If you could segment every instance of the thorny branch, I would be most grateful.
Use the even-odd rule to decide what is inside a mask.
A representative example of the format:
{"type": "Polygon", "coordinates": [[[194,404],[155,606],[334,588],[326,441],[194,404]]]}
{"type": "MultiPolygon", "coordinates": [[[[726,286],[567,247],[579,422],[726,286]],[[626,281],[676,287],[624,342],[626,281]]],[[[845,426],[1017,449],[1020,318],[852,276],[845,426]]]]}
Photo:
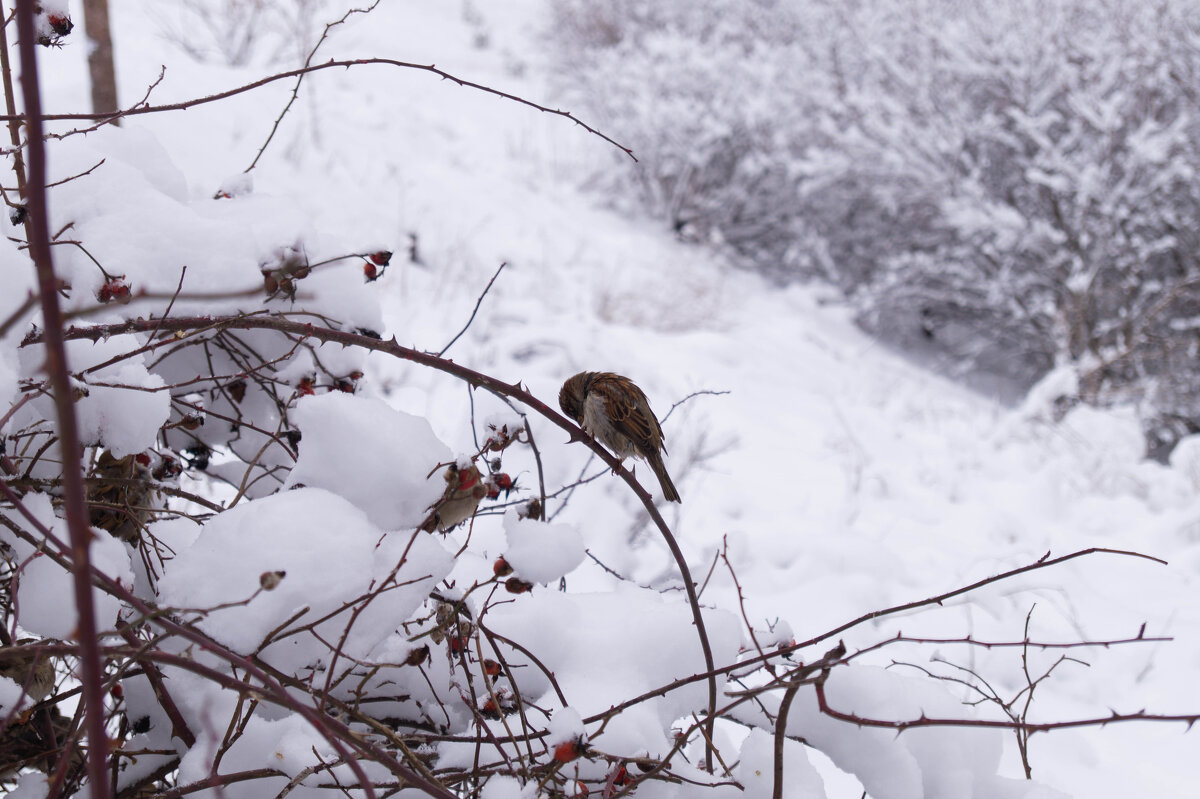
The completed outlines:
{"type": "Polygon", "coordinates": [[[88,772],[93,798],[108,799],[107,764],[107,736],[105,731],[101,665],[96,646],[96,621],[90,573],[89,533],[82,470],[73,455],[79,450],[79,438],[62,329],[62,315],[58,300],[58,282],[51,257],[46,182],[46,164],[37,59],[35,48],[35,0],[18,0],[16,9],[23,97],[29,134],[28,191],[28,227],[30,251],[37,272],[42,314],[45,325],[46,371],[50,380],[56,411],[61,450],[65,453],[63,468],[65,513],[69,533],[75,602],[78,613],[78,632],[81,643],[80,659],[88,736],[88,772]]]}
{"type": "MultiPolygon", "coordinates": [[[[365,58],[363,59],[333,60],[275,74],[250,83],[211,95],[175,103],[152,106],[145,103],[116,112],[92,113],[68,113],[44,115],[43,119],[49,121],[95,120],[100,124],[128,116],[183,110],[223,100],[280,81],[328,69],[380,65],[427,72],[466,88],[470,88],[515,102],[545,113],[565,118],[619,149],[636,162],[633,151],[576,117],[570,112],[542,105],[517,95],[458,77],[431,64],[420,64],[385,58],[365,58]]],[[[0,121],[22,121],[22,115],[6,114],[0,116],[0,121]]]]}

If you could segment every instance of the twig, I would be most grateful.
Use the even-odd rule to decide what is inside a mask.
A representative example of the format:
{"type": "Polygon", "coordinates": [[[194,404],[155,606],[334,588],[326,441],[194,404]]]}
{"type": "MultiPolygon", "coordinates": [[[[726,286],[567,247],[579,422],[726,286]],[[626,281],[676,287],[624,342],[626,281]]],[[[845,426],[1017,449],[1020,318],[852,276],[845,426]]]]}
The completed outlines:
{"type": "MultiPolygon", "coordinates": [[[[181,269],[180,277],[177,286],[159,320],[168,318],[175,302],[182,289],[186,274],[187,266],[183,265],[181,269]]],[[[158,326],[149,334],[148,341],[151,342],[155,339],[158,333],[158,326]]]]}
{"type": "Polygon", "coordinates": [[[629,581],[628,579],[605,564],[589,550],[585,549],[585,554],[605,571],[621,581],[629,581]]]}
{"type": "Polygon", "coordinates": [[[525,429],[529,445],[534,455],[536,464],[538,471],[540,498],[540,512],[539,517],[541,521],[546,521],[546,513],[547,495],[545,485],[545,479],[543,466],[540,452],[535,441],[530,423],[527,417],[525,419],[525,429]]]}
{"type": "Polygon", "coordinates": [[[507,266],[507,262],[502,262],[479,296],[472,312],[464,327],[437,353],[437,357],[443,357],[450,348],[466,331],[473,321],[479,309],[484,298],[503,269],[507,266]]]}
{"type": "MultiPolygon", "coordinates": [[[[347,60],[333,60],[275,74],[247,84],[215,94],[176,103],[153,106],[143,104],[117,112],[83,113],[72,113],[45,115],[42,119],[55,121],[70,120],[96,120],[102,125],[116,118],[145,114],[189,109],[193,107],[219,101],[279,81],[309,73],[332,68],[346,68],[369,65],[383,65],[428,72],[463,87],[474,89],[522,104],[540,111],[568,119],[592,134],[618,148],[636,162],[632,149],[626,147],[582,121],[569,112],[544,106],[516,95],[457,77],[436,67],[432,64],[426,65],[384,58],[368,58],[347,60]]],[[[23,116],[12,113],[0,116],[0,121],[22,120],[23,116]]]]}
{"type": "Polygon", "coordinates": [[[1072,728],[1102,726],[1119,722],[1144,721],[1185,723],[1190,727],[1200,721],[1200,713],[1190,714],[1151,714],[1143,710],[1124,714],[1113,712],[1107,716],[1043,723],[1032,723],[1022,720],[999,720],[927,717],[923,715],[915,719],[897,721],[876,719],[841,712],[829,706],[825,693],[823,680],[817,680],[814,685],[819,710],[825,715],[860,726],[892,729],[901,732],[912,728],[941,726],[972,727],[1019,730],[1027,736],[1040,732],[1072,728]]]}
{"type": "Polygon", "coordinates": [[[94,598],[92,594],[89,527],[82,471],[77,455],[80,444],[70,383],[57,290],[58,286],[51,255],[46,188],[46,163],[35,38],[35,0],[17,0],[16,8],[23,98],[29,135],[28,214],[27,218],[30,250],[37,272],[44,326],[45,365],[53,390],[63,462],[65,516],[69,535],[80,650],[81,673],[88,740],[88,772],[90,795],[96,799],[108,799],[107,760],[108,741],[104,722],[103,675],[98,651],[94,598]]]}
{"type": "MultiPolygon", "coordinates": [[[[724,535],[719,556],[724,562],[735,586],[737,593],[739,608],[749,636],[759,656],[764,658],[765,654],[757,638],[757,636],[748,616],[745,605],[745,596],[733,566],[728,557],[728,548],[727,535],[724,535]]],[[[769,670],[773,668],[768,662],[765,667],[769,670]]]]}
{"type": "Polygon", "coordinates": [[[18,308],[16,308],[10,316],[0,324],[0,338],[7,334],[10,328],[19,322],[24,315],[36,305],[38,304],[38,299],[37,295],[30,293],[18,308]]]}
{"type": "Polygon", "coordinates": [[[124,111],[110,112],[109,116],[96,124],[87,128],[73,130],[66,133],[46,133],[45,138],[61,140],[71,135],[91,133],[110,123],[119,124],[118,120],[124,116],[135,113],[134,109],[146,107],[150,94],[164,80],[166,67],[162,64],[159,74],[155,80],[149,84],[143,98],[131,108],[124,111]]]}
{"type": "Polygon", "coordinates": [[[21,201],[26,199],[27,190],[24,158],[20,135],[20,127],[24,117],[17,115],[15,107],[15,94],[12,83],[12,74],[7,36],[7,20],[0,19],[0,75],[3,81],[8,127],[13,150],[14,168],[18,185],[18,194],[21,201]]]}
{"type": "Polygon", "coordinates": [[[1034,563],[984,578],[973,583],[939,595],[865,614],[836,628],[808,640],[780,650],[780,653],[790,653],[836,636],[847,630],[872,620],[918,608],[933,605],[940,605],[946,600],[968,593],[986,585],[1002,581],[1020,574],[1057,565],[1073,559],[1093,554],[1111,554],[1148,560],[1166,566],[1168,561],[1142,553],[1131,551],[1097,547],[1092,547],[1055,558],[1050,558],[1050,552],[1046,553],[1034,563]]]}
{"type": "Polygon", "coordinates": [[[672,404],[668,411],[659,421],[660,424],[665,424],[676,408],[694,398],[698,396],[707,395],[718,396],[731,394],[730,390],[700,390],[689,394],[672,404]]]}
{"type": "Polygon", "coordinates": [[[90,174],[105,163],[106,159],[103,158],[91,167],[84,171],[52,183],[46,184],[46,188],[52,188],[86,176],[90,174]]]}
{"type": "Polygon", "coordinates": [[[1017,641],[985,641],[969,637],[955,638],[938,638],[912,637],[899,634],[858,650],[847,658],[849,660],[858,658],[870,652],[898,643],[946,645],[959,644],[979,647],[985,649],[1018,647],[1043,649],[1104,648],[1120,645],[1138,643],[1159,643],[1172,642],[1173,638],[1166,636],[1144,636],[1144,630],[1139,635],[1127,638],[1090,641],[1048,642],[1031,640],[1027,638],[1017,641]]]}
{"type": "MultiPolygon", "coordinates": [[[[196,738],[181,715],[176,704],[163,683],[162,676],[156,665],[147,658],[135,658],[141,667],[159,703],[171,722],[173,730],[173,734],[189,748],[193,747],[196,742],[196,738]]],[[[118,622],[118,630],[122,636],[131,646],[138,647],[140,643],[128,625],[123,622],[118,622]]]]}
{"type": "Polygon", "coordinates": [[[799,689],[804,682],[800,679],[793,679],[788,685],[781,700],[777,714],[774,741],[774,750],[773,754],[774,772],[772,799],[782,799],[783,795],[784,761],[784,749],[787,738],[786,734],[787,722],[791,705],[799,689]]]}
{"type": "MultiPolygon", "coordinates": [[[[298,75],[289,100],[275,120],[266,139],[257,152],[252,162],[242,173],[246,174],[254,169],[278,130],[283,119],[297,100],[300,87],[306,73],[298,75]]],[[[303,67],[309,67],[318,50],[329,35],[331,29],[344,23],[351,16],[358,13],[364,14],[369,13],[377,7],[382,0],[373,0],[369,7],[363,8],[351,8],[340,19],[326,24],[322,33],[306,57],[303,67]]]]}

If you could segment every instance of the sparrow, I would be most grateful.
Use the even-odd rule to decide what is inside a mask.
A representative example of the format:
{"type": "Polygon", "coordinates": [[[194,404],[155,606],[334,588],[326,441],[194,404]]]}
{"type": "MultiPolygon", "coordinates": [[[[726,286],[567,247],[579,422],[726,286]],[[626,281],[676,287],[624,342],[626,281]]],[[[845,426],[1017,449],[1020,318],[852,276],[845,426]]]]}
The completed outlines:
{"type": "Polygon", "coordinates": [[[581,372],[568,379],[560,390],[559,403],[564,413],[581,425],[583,429],[614,452],[618,458],[637,457],[645,460],[658,479],[665,499],[681,504],[681,499],[664,466],[662,454],[666,452],[662,430],[644,392],[628,378],[608,372],[581,372]]]}
{"type": "Polygon", "coordinates": [[[443,476],[447,484],[443,496],[430,506],[428,515],[418,529],[428,532],[435,530],[446,532],[474,515],[480,502],[489,493],[489,487],[478,468],[472,464],[469,468],[463,469],[452,463],[444,471],[443,476]]]}
{"type": "MultiPolygon", "coordinates": [[[[9,646],[0,646],[0,676],[6,677],[19,685],[32,704],[36,704],[50,695],[54,688],[56,675],[54,658],[39,651],[34,645],[41,642],[31,638],[24,638],[9,646]]],[[[29,708],[17,717],[22,724],[29,718],[29,708]]]]}
{"type": "Polygon", "coordinates": [[[91,471],[87,497],[89,504],[91,526],[104,529],[120,540],[136,544],[151,517],[155,497],[146,455],[127,455],[118,459],[107,449],[99,455],[91,471]]]}

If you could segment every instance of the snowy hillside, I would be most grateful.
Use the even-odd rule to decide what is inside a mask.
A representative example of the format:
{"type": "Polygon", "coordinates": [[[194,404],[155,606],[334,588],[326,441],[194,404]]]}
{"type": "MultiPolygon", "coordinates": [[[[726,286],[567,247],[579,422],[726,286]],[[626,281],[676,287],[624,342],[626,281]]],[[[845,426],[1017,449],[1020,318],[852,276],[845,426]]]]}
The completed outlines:
{"type": "MultiPolygon", "coordinates": [[[[1039,673],[1068,654],[1034,695],[1027,720],[1042,723],[1126,713],[1200,713],[1200,441],[1185,439],[1168,467],[1145,461],[1138,422],[1130,412],[1077,408],[1055,422],[1052,381],[1014,409],[922,370],[857,329],[832,292],[819,286],[779,287],[729,265],[703,246],[677,241],[662,222],[630,212],[631,201],[591,192],[583,179],[613,148],[571,121],[412,70],[362,66],[313,74],[253,175],[254,195],[287,210],[278,230],[304,230],[310,254],[394,249],[393,265],[372,289],[382,302],[382,336],[421,350],[440,351],[464,327],[492,274],[505,263],[468,330],[446,354],[458,363],[525,387],[553,408],[563,379],[582,370],[610,370],[633,378],[663,417],[668,466],[684,502],[661,509],[700,582],[704,606],[729,612],[713,625],[727,644],[743,611],[764,644],[808,639],[869,612],[934,596],[1016,567],[1094,547],[1140,552],[1169,563],[1098,553],[926,607],[860,625],[797,656],[810,661],[841,639],[853,651],[898,635],[930,639],[1067,642],[1162,636],[1172,641],[1064,650],[1028,650],[1029,670],[1039,673]]],[[[1003,777],[1024,777],[1013,734],[956,730],[879,732],[880,758],[897,757],[892,742],[925,741],[905,751],[924,787],[892,796],[976,796],[1193,797],[1200,779],[1196,734],[1181,723],[1131,722],[1034,734],[1028,760],[1044,794],[933,782],[928,766],[971,735],[994,735],[1003,777]]],[[[385,0],[374,12],[339,29],[316,59],[384,57],[422,64],[556,108],[545,70],[546,7],[541,0],[476,3],[441,0],[385,0]]],[[[575,527],[591,557],[564,578],[568,593],[623,596],[613,571],[637,585],[677,590],[676,565],[644,511],[607,468],[557,428],[532,418],[549,491],[592,474],[596,479],[547,504],[551,521],[575,527]]],[[[94,136],[97,152],[119,152],[121,136],[139,137],[125,158],[158,180],[186,180],[186,201],[199,204],[251,162],[288,98],[293,82],[281,81],[221,103],[125,120],[123,130],[94,136]],[[174,166],[153,166],[149,151],[156,140],[174,166]]],[[[151,99],[160,105],[240,85],[269,71],[195,63],[163,33],[178,21],[171,3],[111,0],[122,101],[133,101],[167,67],[151,99]]],[[[368,356],[362,393],[429,420],[436,436],[456,454],[478,449],[469,420],[505,411],[498,401],[443,374],[394,359],[368,356]]],[[[858,660],[912,680],[925,670],[962,679],[969,668],[1007,698],[1026,688],[1021,649],[913,642],[885,647],[858,660]]],[[[47,113],[87,107],[83,39],[42,55],[47,113]]],[[[623,679],[621,649],[653,643],[652,622],[629,618],[626,628],[600,626],[578,639],[581,651],[596,643],[596,696],[623,679]]],[[[857,780],[811,749],[818,780],[794,795],[849,799],[896,772],[858,761],[857,780]]],[[[513,538],[497,514],[477,520],[463,574],[487,568],[513,538]]],[[[841,723],[817,718],[809,734],[837,761],[841,723]]],[[[667,590],[661,619],[680,619],[671,635],[687,636],[690,622],[676,590],[667,590]]],[[[913,710],[885,695],[866,714],[913,718],[913,710]]],[[[925,680],[912,701],[931,685],[955,699],[977,700],[962,684],[925,680]]],[[[537,494],[532,460],[517,479],[522,498],[537,494]]],[[[541,591],[541,613],[558,609],[554,582],[541,591]]],[[[666,663],[645,688],[683,676],[666,663]]],[[[538,635],[529,619],[507,618],[510,629],[538,635]]],[[[973,711],[929,700],[943,716],[973,711]]],[[[881,676],[862,693],[897,690],[881,676]]],[[[746,731],[729,723],[719,734],[739,741],[746,731]]],[[[658,495],[650,471],[639,464],[637,476],[658,495]]],[[[976,709],[984,718],[1002,718],[987,702],[976,709]]],[[[357,295],[346,291],[346,314],[354,315],[357,295]]]]}

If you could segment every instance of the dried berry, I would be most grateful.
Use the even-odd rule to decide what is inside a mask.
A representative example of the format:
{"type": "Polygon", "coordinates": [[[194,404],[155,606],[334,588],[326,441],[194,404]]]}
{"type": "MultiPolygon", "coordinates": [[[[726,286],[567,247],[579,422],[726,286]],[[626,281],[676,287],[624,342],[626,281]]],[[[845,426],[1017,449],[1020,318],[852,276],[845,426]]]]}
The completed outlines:
{"type": "Polygon", "coordinates": [[[226,384],[225,387],[233,401],[240,404],[244,399],[248,385],[244,379],[238,379],[226,384]]]}
{"type": "Polygon", "coordinates": [[[411,650],[408,654],[405,660],[405,664],[411,666],[419,666],[427,660],[430,653],[429,645],[424,646],[411,650]]]}
{"type": "Polygon", "coordinates": [[[502,717],[498,704],[494,698],[490,697],[479,707],[480,714],[485,718],[496,720],[502,717]]]}
{"type": "Polygon", "coordinates": [[[514,576],[509,578],[505,582],[505,588],[509,593],[518,594],[525,593],[529,591],[533,588],[533,584],[522,580],[518,577],[514,576]]]}
{"type": "Polygon", "coordinates": [[[268,591],[274,590],[286,576],[286,572],[282,570],[266,571],[260,575],[260,585],[263,590],[268,591]]]}
{"type": "Polygon", "coordinates": [[[107,279],[97,292],[97,299],[102,303],[108,303],[115,302],[124,304],[131,300],[131,292],[129,284],[121,277],[116,277],[107,279]]]}
{"type": "Polygon", "coordinates": [[[178,476],[182,471],[182,466],[177,459],[167,457],[163,457],[161,461],[152,471],[152,476],[159,481],[172,479],[178,476]]]}
{"type": "Polygon", "coordinates": [[[72,31],[74,26],[72,21],[68,15],[59,13],[51,13],[47,15],[47,19],[53,32],[60,37],[68,35],[72,31]]]}
{"type": "Polygon", "coordinates": [[[497,577],[505,577],[513,573],[513,569],[509,563],[502,556],[494,562],[493,567],[494,575],[497,577]]]}
{"type": "Polygon", "coordinates": [[[580,739],[572,739],[558,744],[554,750],[553,759],[560,763],[567,763],[579,758],[583,752],[584,745],[580,739]]]}
{"type": "Polygon", "coordinates": [[[529,518],[537,520],[543,518],[543,512],[542,505],[539,499],[534,498],[524,505],[517,508],[517,513],[518,517],[524,519],[529,518]]]}
{"type": "Polygon", "coordinates": [[[490,476],[488,498],[491,499],[497,499],[502,490],[505,494],[506,499],[514,488],[516,488],[516,482],[508,473],[499,472],[490,476]]]}

